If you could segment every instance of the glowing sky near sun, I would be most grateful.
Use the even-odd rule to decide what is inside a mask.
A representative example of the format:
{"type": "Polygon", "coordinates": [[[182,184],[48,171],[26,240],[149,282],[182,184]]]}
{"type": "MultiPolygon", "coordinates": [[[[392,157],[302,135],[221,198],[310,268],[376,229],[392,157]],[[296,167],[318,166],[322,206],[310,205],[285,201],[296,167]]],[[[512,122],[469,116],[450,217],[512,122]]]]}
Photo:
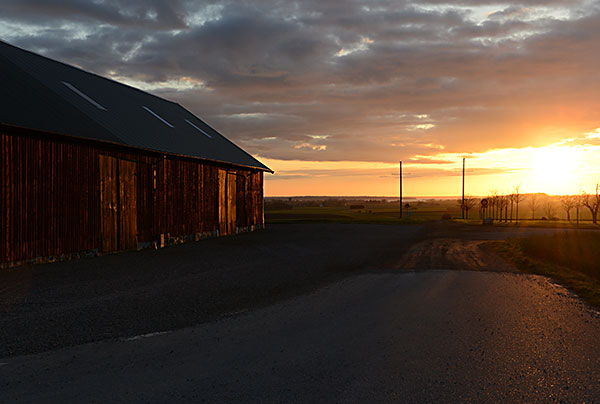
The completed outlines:
{"type": "MultiPolygon", "coordinates": [[[[419,156],[403,161],[404,182],[403,186],[404,196],[450,196],[460,194],[462,185],[462,158],[466,157],[466,194],[484,196],[495,190],[501,193],[511,193],[516,185],[520,186],[521,192],[543,192],[556,195],[575,194],[583,191],[592,192],[600,177],[600,129],[576,139],[569,139],[559,143],[543,147],[528,147],[516,149],[500,149],[470,154],[442,153],[426,156],[419,156]]],[[[265,193],[273,195],[297,196],[298,184],[314,190],[314,195],[336,195],[359,196],[368,195],[391,196],[398,194],[398,163],[377,163],[344,161],[340,162],[290,161],[269,159],[265,161],[270,167],[278,171],[277,176],[267,177],[265,193]],[[346,185],[350,183],[355,185],[350,189],[346,185]]]]}
{"type": "Polygon", "coordinates": [[[504,193],[519,183],[525,192],[572,193],[582,188],[590,191],[599,179],[600,69],[600,4],[597,0],[411,1],[373,1],[315,0],[284,2],[276,0],[217,0],[209,2],[173,0],[118,0],[74,1],[3,0],[0,4],[0,39],[134,86],[182,104],[277,172],[265,177],[266,195],[395,195],[397,191],[397,161],[405,162],[405,195],[457,195],[460,191],[460,166],[462,157],[467,157],[467,193],[485,196],[492,188],[504,193]]]}

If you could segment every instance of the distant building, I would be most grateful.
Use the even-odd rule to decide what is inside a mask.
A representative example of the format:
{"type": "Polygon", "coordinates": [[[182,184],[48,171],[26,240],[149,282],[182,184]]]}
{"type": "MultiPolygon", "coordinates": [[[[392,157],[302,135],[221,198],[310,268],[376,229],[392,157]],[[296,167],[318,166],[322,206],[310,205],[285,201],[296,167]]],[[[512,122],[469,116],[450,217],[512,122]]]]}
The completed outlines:
{"type": "Polygon", "coordinates": [[[188,240],[252,230],[263,226],[263,173],[272,171],[180,105],[131,87],[0,42],[0,266],[8,266],[24,262],[36,262],[162,245],[188,240]]]}

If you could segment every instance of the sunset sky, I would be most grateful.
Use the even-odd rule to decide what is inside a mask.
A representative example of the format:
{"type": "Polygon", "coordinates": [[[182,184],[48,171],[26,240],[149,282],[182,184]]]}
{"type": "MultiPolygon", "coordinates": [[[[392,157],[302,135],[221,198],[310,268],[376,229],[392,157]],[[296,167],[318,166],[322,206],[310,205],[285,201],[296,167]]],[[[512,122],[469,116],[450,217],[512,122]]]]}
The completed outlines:
{"type": "Polygon", "coordinates": [[[10,43],[132,85],[180,103],[277,172],[265,175],[265,195],[396,195],[398,191],[398,160],[404,161],[406,196],[447,196],[460,194],[461,158],[467,157],[467,194],[484,195],[494,189],[505,193],[520,183],[522,191],[561,194],[590,191],[600,179],[600,1],[552,0],[510,1],[367,1],[311,0],[296,1],[260,0],[249,1],[99,0],[2,0],[0,7],[0,39],[10,43]]]}

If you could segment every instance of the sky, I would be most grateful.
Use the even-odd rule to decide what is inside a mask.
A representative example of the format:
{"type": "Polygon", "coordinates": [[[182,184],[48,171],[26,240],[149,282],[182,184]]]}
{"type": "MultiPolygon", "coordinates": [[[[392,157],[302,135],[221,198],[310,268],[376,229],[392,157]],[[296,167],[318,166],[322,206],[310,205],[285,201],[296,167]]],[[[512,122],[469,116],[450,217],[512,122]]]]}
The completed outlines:
{"type": "Polygon", "coordinates": [[[283,1],[91,0],[2,0],[0,7],[0,39],[10,43],[179,102],[276,172],[264,175],[266,196],[325,195],[369,195],[392,196],[398,194],[398,161],[403,161],[405,196],[453,196],[461,193],[462,157],[467,158],[466,194],[485,195],[492,191],[509,192],[519,184],[522,192],[561,194],[593,191],[600,174],[600,1],[581,0],[479,1],[402,0],[360,1],[324,0],[283,1]]]}

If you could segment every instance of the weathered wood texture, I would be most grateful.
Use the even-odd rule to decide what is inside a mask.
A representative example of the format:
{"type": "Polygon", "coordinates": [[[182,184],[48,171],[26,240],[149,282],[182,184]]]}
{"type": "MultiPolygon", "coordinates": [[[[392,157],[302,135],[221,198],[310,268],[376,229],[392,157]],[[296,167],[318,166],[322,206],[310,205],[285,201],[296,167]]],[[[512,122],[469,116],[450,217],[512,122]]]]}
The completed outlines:
{"type": "Polygon", "coordinates": [[[110,251],[135,248],[138,242],[152,242],[160,239],[161,233],[167,238],[221,230],[219,234],[232,234],[236,228],[263,224],[263,175],[261,171],[233,167],[94,142],[62,138],[27,130],[8,130],[4,128],[0,132],[0,263],[5,263],[91,250],[110,251]]]}
{"type": "Polygon", "coordinates": [[[117,191],[117,173],[118,159],[100,154],[99,159],[100,202],[100,245],[101,251],[106,252],[114,251],[118,250],[118,221],[117,208],[118,204],[117,191]]]}
{"type": "Polygon", "coordinates": [[[236,226],[236,196],[237,198],[236,189],[236,172],[228,172],[227,177],[227,199],[226,203],[227,209],[227,234],[234,234],[236,226]]]}
{"type": "Polygon", "coordinates": [[[119,210],[118,211],[119,229],[118,233],[119,241],[119,250],[129,250],[137,248],[137,212],[136,169],[137,163],[125,160],[119,160],[118,165],[119,210]]]}

